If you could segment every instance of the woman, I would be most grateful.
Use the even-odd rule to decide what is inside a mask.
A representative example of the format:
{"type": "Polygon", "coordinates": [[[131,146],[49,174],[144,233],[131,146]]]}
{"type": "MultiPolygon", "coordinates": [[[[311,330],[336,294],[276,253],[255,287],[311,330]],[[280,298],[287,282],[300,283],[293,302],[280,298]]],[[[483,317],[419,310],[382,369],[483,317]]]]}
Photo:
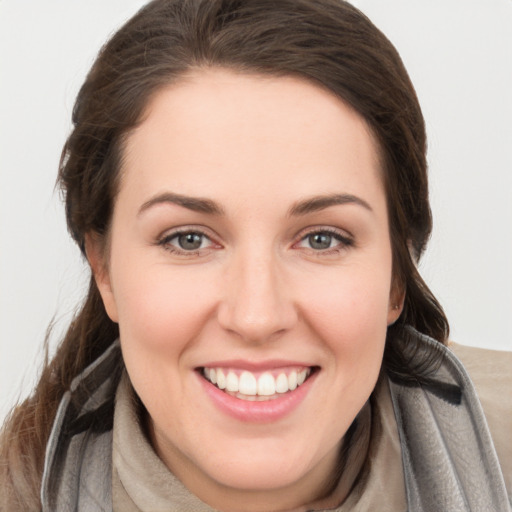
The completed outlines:
{"type": "MultiPolygon", "coordinates": [[[[464,368],[445,346],[449,327],[442,310],[415,269],[431,230],[423,121],[415,93],[395,49],[359,11],[339,0],[238,1],[158,0],[151,3],[124,26],[103,49],[80,92],[74,111],[74,128],[63,151],[59,179],[65,194],[69,229],[92,269],[89,294],[54,358],[45,369],[33,396],[13,413],[2,434],[2,504],[6,510],[387,510],[509,510],[504,476],[476,394],[464,368]]],[[[496,385],[504,385],[505,361],[494,358],[496,385]]],[[[498,454],[507,453],[500,429],[492,431],[498,454]]]]}

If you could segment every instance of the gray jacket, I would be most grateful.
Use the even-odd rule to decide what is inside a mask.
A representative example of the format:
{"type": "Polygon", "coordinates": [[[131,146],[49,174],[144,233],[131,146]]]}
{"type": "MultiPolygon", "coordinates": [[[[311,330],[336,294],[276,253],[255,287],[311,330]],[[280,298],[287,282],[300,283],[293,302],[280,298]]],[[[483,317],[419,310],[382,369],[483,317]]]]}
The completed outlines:
{"type": "MultiPolygon", "coordinates": [[[[418,358],[437,359],[439,363],[426,377],[418,379],[412,364],[403,368],[399,375],[389,374],[390,390],[401,443],[407,501],[409,512],[436,512],[440,511],[461,512],[509,512],[510,504],[496,454],[482,409],[468,375],[459,360],[444,346],[410,328],[406,328],[408,348],[417,364],[418,358]]],[[[59,407],[47,448],[41,493],[43,512],[112,512],[112,431],[114,398],[122,367],[119,341],[116,341],[104,354],[73,381],[71,388],[64,396],[59,407]]]]}

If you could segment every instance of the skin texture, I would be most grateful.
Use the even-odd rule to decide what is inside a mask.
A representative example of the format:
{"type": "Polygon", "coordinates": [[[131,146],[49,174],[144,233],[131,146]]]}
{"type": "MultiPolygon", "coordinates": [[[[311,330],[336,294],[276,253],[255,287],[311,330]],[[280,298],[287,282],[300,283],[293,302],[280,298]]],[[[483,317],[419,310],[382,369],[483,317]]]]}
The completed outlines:
{"type": "Polygon", "coordinates": [[[94,235],[87,238],[88,255],[109,316],[119,324],[123,356],[134,387],[148,411],[151,440],[158,455],[192,492],[214,507],[229,510],[283,510],[310,503],[323,496],[336,464],[343,436],[370,396],[379,375],[387,328],[401,313],[392,286],[392,262],[386,202],[376,145],[363,119],[333,94],[298,78],[245,75],[219,69],[200,69],[157,93],[149,104],[143,121],[127,138],[119,193],[116,199],[106,260],[94,235]],[[264,424],[238,420],[222,412],[205,393],[196,368],[232,358],[256,363],[271,360],[299,361],[319,368],[303,401],[280,420],[264,424]],[[169,201],[148,202],[169,193],[214,201],[221,213],[200,212],[169,201]],[[348,194],[360,199],[291,215],[294,206],[313,197],[348,194]],[[177,228],[204,234],[199,250],[184,251],[174,233],[177,228]],[[310,233],[335,232],[327,249],[312,248],[310,233]]]}

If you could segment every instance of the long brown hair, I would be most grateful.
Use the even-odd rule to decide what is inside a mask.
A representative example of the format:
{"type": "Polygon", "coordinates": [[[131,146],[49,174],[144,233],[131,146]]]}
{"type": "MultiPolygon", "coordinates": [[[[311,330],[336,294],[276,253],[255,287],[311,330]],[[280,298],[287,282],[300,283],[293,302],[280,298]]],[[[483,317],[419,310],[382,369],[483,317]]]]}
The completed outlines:
{"type": "MultiPolygon", "coordinates": [[[[73,129],[63,149],[58,178],[64,196],[69,231],[85,256],[84,239],[88,232],[106,240],[116,195],[126,134],[137,125],[151,96],[161,87],[177,80],[190,68],[217,66],[249,73],[297,76],[334,92],[364,117],[378,141],[388,204],[395,281],[405,289],[405,303],[401,317],[392,329],[396,331],[408,324],[443,343],[448,336],[448,323],[440,306],[416,270],[416,264],[424,249],[430,233],[432,221],[428,198],[425,131],[423,117],[411,82],[397,52],[388,40],[361,12],[343,0],[154,0],[142,9],[118,31],[102,49],[78,95],[73,113],[73,129]]],[[[118,328],[106,314],[96,285],[91,276],[88,296],[69,328],[53,359],[46,364],[33,395],[14,410],[4,427],[0,442],[0,491],[5,503],[16,504],[24,510],[37,510],[40,505],[38,496],[46,444],[59,401],[73,379],[118,337],[118,328]]],[[[386,353],[385,364],[399,368],[399,352],[390,348],[386,353]]]]}

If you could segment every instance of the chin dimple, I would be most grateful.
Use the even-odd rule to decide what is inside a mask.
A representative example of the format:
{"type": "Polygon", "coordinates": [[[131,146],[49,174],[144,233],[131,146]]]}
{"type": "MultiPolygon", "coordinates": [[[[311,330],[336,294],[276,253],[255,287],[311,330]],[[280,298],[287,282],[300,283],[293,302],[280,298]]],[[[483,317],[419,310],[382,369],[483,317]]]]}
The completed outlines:
{"type": "Polygon", "coordinates": [[[203,376],[210,382],[220,389],[238,398],[249,400],[260,400],[276,398],[280,395],[294,390],[305,382],[311,373],[311,368],[309,367],[271,372],[267,371],[257,374],[251,372],[246,370],[240,370],[221,368],[205,368],[202,369],[203,376]]]}

